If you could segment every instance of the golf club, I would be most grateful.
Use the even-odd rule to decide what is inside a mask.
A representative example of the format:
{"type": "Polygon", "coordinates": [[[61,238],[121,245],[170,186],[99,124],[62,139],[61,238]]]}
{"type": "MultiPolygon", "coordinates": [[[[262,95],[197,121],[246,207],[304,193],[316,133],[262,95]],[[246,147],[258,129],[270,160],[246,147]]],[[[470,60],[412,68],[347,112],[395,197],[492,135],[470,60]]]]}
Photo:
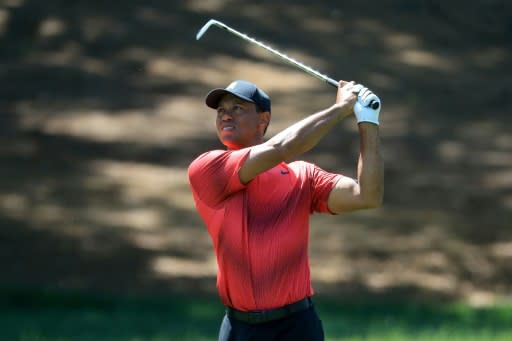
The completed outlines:
{"type": "MultiPolygon", "coordinates": [[[[276,55],[286,62],[321,80],[337,88],[339,83],[339,82],[335,80],[288,56],[265,44],[253,38],[230,27],[219,21],[214,19],[210,19],[198,32],[196,36],[196,40],[199,40],[206,32],[211,26],[216,26],[221,28],[251,43],[255,44],[276,55]]],[[[378,109],[380,104],[379,102],[373,101],[368,105],[373,109],[378,109]]]]}

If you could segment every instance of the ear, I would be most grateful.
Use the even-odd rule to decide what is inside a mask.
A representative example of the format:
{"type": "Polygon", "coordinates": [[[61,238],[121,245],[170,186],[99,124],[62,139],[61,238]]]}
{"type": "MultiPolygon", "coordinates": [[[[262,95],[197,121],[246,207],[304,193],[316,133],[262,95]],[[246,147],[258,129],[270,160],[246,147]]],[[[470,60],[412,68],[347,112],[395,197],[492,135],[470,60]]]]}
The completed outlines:
{"type": "Polygon", "coordinates": [[[268,126],[270,122],[270,116],[271,118],[270,112],[266,111],[260,113],[259,122],[260,127],[263,134],[261,135],[264,135],[268,126]]]}

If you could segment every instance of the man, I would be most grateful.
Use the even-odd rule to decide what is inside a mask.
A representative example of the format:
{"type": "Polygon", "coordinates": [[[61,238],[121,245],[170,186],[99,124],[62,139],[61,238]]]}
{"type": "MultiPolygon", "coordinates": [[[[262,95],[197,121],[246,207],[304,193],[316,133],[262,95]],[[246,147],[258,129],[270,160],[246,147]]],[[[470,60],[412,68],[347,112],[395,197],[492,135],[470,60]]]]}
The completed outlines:
{"type": "Polygon", "coordinates": [[[351,82],[340,81],[334,104],[297,122],[265,142],[263,138],[271,119],[271,101],[266,93],[250,82],[240,80],[232,83],[225,89],[214,89],[206,97],[207,106],[217,111],[216,126],[218,138],[228,150],[214,150],[201,155],[189,165],[189,179],[197,210],[204,221],[212,240],[218,263],[217,288],[227,311],[219,332],[219,341],[246,340],[278,341],[294,340],[324,340],[323,327],[313,307],[308,252],[309,216],[314,212],[335,214],[380,206],[383,193],[383,162],[379,152],[378,121],[380,109],[372,109],[367,105],[372,101],[381,101],[369,89],[351,82]],[[358,123],[360,146],[357,179],[327,172],[313,164],[302,161],[284,163],[314,147],[324,135],[340,121],[355,112],[358,123]]]}

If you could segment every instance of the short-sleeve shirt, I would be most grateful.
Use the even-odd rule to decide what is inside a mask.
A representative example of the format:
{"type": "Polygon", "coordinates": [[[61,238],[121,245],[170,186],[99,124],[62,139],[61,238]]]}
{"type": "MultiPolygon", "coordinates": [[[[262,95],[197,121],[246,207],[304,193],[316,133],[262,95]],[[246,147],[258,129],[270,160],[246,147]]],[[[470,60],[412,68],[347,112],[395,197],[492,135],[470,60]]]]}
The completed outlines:
{"type": "Polygon", "coordinates": [[[246,184],[241,183],[238,172],[250,152],[249,148],[238,150],[215,150],[202,154],[189,165],[189,180],[197,211],[206,225],[212,241],[218,264],[217,286],[221,300],[226,305],[242,311],[254,311],[280,307],[294,302],[313,294],[308,257],[309,217],[314,212],[330,213],[327,206],[327,201],[329,194],[341,175],[329,173],[313,164],[302,161],[280,164],[258,175],[246,184]]]}

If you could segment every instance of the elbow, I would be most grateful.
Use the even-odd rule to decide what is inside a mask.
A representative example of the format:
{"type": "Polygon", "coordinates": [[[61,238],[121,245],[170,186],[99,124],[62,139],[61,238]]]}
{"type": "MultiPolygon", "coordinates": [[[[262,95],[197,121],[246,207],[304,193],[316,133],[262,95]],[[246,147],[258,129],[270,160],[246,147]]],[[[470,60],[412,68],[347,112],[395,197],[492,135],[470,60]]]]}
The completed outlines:
{"type": "Polygon", "coordinates": [[[366,208],[371,209],[373,209],[381,207],[383,203],[384,186],[382,182],[372,187],[372,189],[366,192],[363,198],[363,202],[365,203],[366,208]]]}
{"type": "Polygon", "coordinates": [[[287,140],[281,141],[276,141],[270,140],[265,143],[274,151],[274,153],[276,156],[280,161],[284,161],[292,158],[302,153],[302,151],[297,150],[298,148],[291,143],[288,143],[287,140]]]}
{"type": "Polygon", "coordinates": [[[268,140],[265,144],[267,145],[268,149],[272,151],[272,154],[274,158],[274,161],[279,162],[286,160],[288,151],[285,145],[279,141],[275,141],[271,139],[272,140],[268,140]]]}
{"type": "Polygon", "coordinates": [[[376,209],[382,206],[382,202],[375,200],[374,202],[373,200],[371,201],[367,200],[369,201],[365,201],[362,205],[360,205],[359,209],[365,210],[372,209],[376,209]]]}
{"type": "Polygon", "coordinates": [[[281,159],[286,160],[293,158],[306,152],[313,148],[314,144],[310,142],[301,140],[298,134],[290,134],[290,133],[286,135],[279,138],[274,137],[265,143],[275,150],[281,157],[281,159]]]}
{"type": "Polygon", "coordinates": [[[382,206],[382,200],[380,197],[379,199],[369,200],[367,201],[365,206],[366,206],[367,209],[374,209],[378,208],[382,206]]]}
{"type": "Polygon", "coordinates": [[[366,209],[373,209],[381,207],[383,203],[383,193],[380,192],[373,195],[366,197],[363,201],[363,207],[366,209]]]}

